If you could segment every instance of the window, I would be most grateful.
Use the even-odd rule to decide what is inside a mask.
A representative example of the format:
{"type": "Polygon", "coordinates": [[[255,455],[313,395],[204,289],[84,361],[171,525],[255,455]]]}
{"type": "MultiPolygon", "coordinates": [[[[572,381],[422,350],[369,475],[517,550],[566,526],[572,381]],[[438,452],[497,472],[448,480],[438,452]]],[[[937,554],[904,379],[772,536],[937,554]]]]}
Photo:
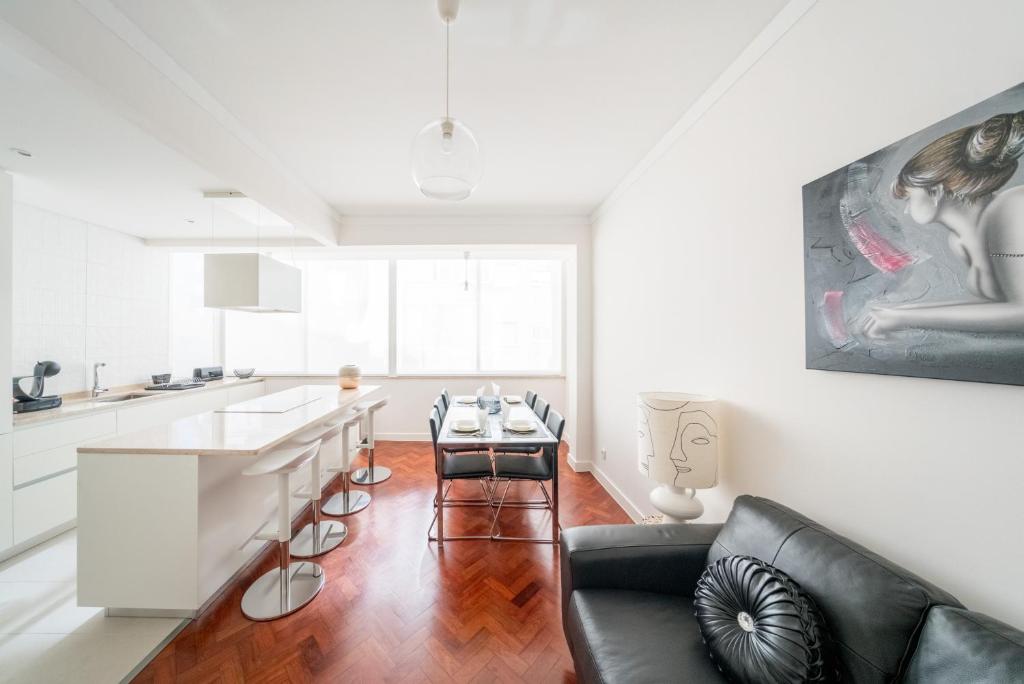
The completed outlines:
{"type": "Polygon", "coordinates": [[[336,373],[340,365],[353,362],[359,364],[363,372],[388,373],[388,262],[383,260],[342,261],[336,260],[312,260],[304,263],[304,283],[306,320],[306,369],[310,372],[336,373]]]}
{"type": "Polygon", "coordinates": [[[561,372],[561,319],[562,313],[561,260],[487,259],[418,259],[397,261],[397,369],[399,373],[496,372],[561,372]]]}
{"type": "Polygon", "coordinates": [[[364,373],[386,374],[388,370],[388,262],[384,260],[309,259],[295,262],[303,273],[303,304],[301,313],[254,314],[246,312],[226,311],[224,315],[224,335],[225,365],[229,368],[254,367],[261,371],[335,374],[342,364],[357,363],[364,373]]]}
{"type": "Polygon", "coordinates": [[[381,258],[374,253],[357,258],[341,258],[327,252],[294,261],[303,273],[303,311],[296,314],[263,314],[205,309],[202,304],[202,254],[173,254],[171,300],[174,374],[185,375],[193,368],[222,362],[226,369],[254,367],[261,373],[333,374],[345,363],[357,363],[365,374],[491,374],[512,373],[561,374],[563,361],[562,340],[563,313],[562,258],[504,258],[502,253],[467,259],[406,251],[401,258],[381,258]],[[389,310],[392,299],[396,303],[393,317],[389,310]]]}

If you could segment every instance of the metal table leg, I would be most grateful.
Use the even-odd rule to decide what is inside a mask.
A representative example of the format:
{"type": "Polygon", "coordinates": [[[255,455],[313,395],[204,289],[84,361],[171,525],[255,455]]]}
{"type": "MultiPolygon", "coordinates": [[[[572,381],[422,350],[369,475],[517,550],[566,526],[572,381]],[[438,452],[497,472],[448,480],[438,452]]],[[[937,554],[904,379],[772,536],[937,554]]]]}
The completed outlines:
{"type": "Polygon", "coordinates": [[[437,517],[437,542],[439,548],[443,548],[444,538],[444,516],[443,512],[444,508],[443,501],[444,494],[443,489],[443,475],[442,450],[435,447],[435,461],[437,485],[436,491],[437,517]]]}
{"type": "Polygon", "coordinates": [[[558,487],[559,455],[558,453],[559,445],[554,446],[552,477],[552,492],[551,496],[552,502],[552,539],[553,543],[557,544],[559,540],[559,532],[560,528],[559,521],[559,491],[558,487]]]}

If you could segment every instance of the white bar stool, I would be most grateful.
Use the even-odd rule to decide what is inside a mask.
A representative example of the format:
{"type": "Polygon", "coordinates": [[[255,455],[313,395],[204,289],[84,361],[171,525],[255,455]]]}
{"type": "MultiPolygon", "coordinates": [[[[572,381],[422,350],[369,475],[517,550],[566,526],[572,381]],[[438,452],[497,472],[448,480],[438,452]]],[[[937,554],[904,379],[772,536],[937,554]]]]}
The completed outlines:
{"type": "Polygon", "coordinates": [[[342,522],[321,519],[320,501],[322,497],[323,478],[321,453],[323,446],[339,435],[342,428],[340,423],[317,426],[296,435],[289,442],[303,447],[318,441],[320,446],[310,465],[311,480],[307,491],[304,487],[295,497],[312,501],[313,521],[302,528],[290,541],[290,550],[292,558],[313,558],[327,553],[344,542],[348,534],[348,527],[342,522]]]}
{"type": "Polygon", "coordinates": [[[342,461],[339,467],[329,467],[327,472],[337,472],[341,474],[342,482],[342,492],[333,495],[322,507],[322,512],[326,515],[337,517],[346,516],[359,512],[368,506],[371,501],[370,495],[364,491],[351,489],[351,478],[350,474],[352,457],[351,453],[350,434],[351,428],[359,424],[362,419],[362,414],[358,413],[352,417],[345,420],[341,424],[342,450],[342,461]]]}
{"type": "Polygon", "coordinates": [[[368,449],[368,467],[357,469],[352,475],[352,480],[356,483],[362,485],[374,485],[389,479],[392,475],[391,469],[383,466],[374,466],[375,444],[374,414],[388,404],[389,397],[385,397],[379,400],[360,403],[355,407],[359,411],[365,411],[365,417],[360,426],[360,440],[359,447],[368,449]]]}
{"type": "Polygon", "coordinates": [[[257,621],[267,621],[283,617],[296,611],[306,605],[319,593],[325,582],[324,570],[317,564],[306,561],[290,562],[289,550],[291,534],[289,475],[314,459],[321,447],[318,439],[311,444],[297,447],[277,449],[244,470],[242,475],[251,476],[275,475],[277,479],[278,493],[277,529],[271,532],[258,532],[253,538],[262,540],[277,541],[279,550],[279,567],[269,571],[257,579],[245,592],[241,600],[241,609],[246,618],[257,621]]]}

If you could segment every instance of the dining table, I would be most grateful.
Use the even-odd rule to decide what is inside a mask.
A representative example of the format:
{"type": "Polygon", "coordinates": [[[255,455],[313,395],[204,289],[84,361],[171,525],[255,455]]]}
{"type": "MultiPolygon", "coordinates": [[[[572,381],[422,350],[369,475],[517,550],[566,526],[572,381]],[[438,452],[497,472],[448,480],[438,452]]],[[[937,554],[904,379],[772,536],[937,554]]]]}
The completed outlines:
{"type": "MultiPolygon", "coordinates": [[[[477,432],[466,433],[452,429],[456,421],[478,418],[479,413],[477,403],[462,403],[469,400],[455,397],[445,416],[440,430],[435,453],[435,468],[437,475],[437,501],[442,501],[443,496],[442,459],[445,451],[452,451],[457,455],[471,449],[490,454],[493,469],[494,455],[509,447],[531,447],[539,451],[546,448],[558,449],[558,440],[530,407],[523,403],[508,404],[505,412],[488,413],[485,421],[477,432]],[[526,433],[512,431],[507,424],[519,420],[533,420],[535,430],[526,433]]],[[[552,457],[551,508],[552,539],[556,544],[559,537],[558,501],[558,456],[552,457]]],[[[440,548],[444,543],[444,506],[437,506],[437,541],[440,548]]],[[[496,541],[500,538],[492,533],[491,540],[496,541]]]]}

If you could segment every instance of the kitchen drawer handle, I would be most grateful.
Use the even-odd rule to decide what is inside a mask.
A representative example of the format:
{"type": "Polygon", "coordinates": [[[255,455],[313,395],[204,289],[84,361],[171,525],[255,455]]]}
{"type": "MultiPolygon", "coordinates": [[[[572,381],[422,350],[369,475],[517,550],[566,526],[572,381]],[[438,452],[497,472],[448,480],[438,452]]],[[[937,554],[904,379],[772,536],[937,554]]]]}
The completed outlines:
{"type": "Polygon", "coordinates": [[[13,487],[13,491],[15,491],[44,482],[51,479],[58,477],[77,470],[77,466],[73,466],[68,468],[24,482],[13,487]]]}

